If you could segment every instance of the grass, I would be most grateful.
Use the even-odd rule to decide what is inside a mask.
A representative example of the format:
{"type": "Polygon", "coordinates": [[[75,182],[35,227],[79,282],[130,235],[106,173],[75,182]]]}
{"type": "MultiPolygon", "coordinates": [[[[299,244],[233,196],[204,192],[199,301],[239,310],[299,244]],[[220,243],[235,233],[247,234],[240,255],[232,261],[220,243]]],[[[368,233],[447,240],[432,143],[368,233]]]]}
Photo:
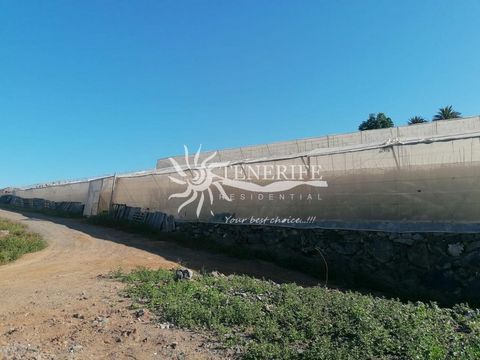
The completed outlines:
{"type": "Polygon", "coordinates": [[[9,231],[6,236],[0,234],[0,265],[13,261],[19,258],[24,254],[41,250],[46,247],[46,242],[42,239],[40,235],[33,233],[27,231],[26,227],[22,224],[17,223],[1,218],[0,219],[0,230],[9,231]]]}
{"type": "Polygon", "coordinates": [[[399,301],[317,287],[304,288],[295,284],[278,284],[245,276],[215,276],[208,274],[198,275],[191,281],[186,280],[176,281],[173,271],[140,269],[129,273],[118,272],[115,277],[127,283],[126,294],[140,306],[146,306],[156,313],[161,321],[168,321],[182,328],[206,331],[213,335],[227,347],[239,347],[242,359],[480,359],[480,311],[471,309],[464,305],[457,305],[451,309],[438,307],[435,303],[403,303],[399,301]]]}

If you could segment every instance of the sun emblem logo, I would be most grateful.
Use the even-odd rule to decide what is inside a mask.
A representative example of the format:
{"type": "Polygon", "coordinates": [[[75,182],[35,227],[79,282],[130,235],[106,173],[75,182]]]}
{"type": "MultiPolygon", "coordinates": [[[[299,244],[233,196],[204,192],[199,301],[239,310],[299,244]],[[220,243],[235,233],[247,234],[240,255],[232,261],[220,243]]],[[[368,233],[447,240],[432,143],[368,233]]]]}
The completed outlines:
{"type": "MultiPolygon", "coordinates": [[[[174,198],[189,198],[178,207],[178,213],[186,206],[194,202],[199,198],[196,210],[197,218],[199,216],[205,200],[205,191],[208,195],[211,206],[214,200],[211,188],[212,185],[216,187],[225,200],[231,201],[223,188],[222,183],[224,178],[213,173],[212,168],[220,166],[228,166],[229,162],[223,163],[207,163],[217,155],[217,151],[210,155],[199,164],[199,160],[201,149],[201,144],[193,159],[193,164],[190,164],[188,148],[184,144],[186,170],[179,165],[175,159],[169,158],[177,173],[182,179],[169,176],[170,180],[175,183],[181,185],[186,185],[187,189],[183,192],[170,195],[169,199],[174,198]],[[186,173],[189,172],[190,176],[186,173]]],[[[209,212],[214,215],[212,211],[209,212]]]]}
{"type": "MultiPolygon", "coordinates": [[[[184,192],[172,194],[168,199],[177,198],[188,198],[178,207],[178,214],[185,207],[198,199],[196,210],[197,219],[199,216],[205,201],[206,193],[211,206],[214,199],[212,191],[212,187],[216,188],[222,196],[222,199],[231,202],[232,200],[225,191],[223,186],[227,186],[233,188],[250,192],[263,193],[272,193],[288,191],[300,185],[306,185],[314,187],[328,187],[328,183],[321,178],[319,179],[306,181],[300,180],[286,180],[274,181],[266,185],[262,185],[247,181],[226,178],[213,173],[212,169],[217,168],[224,168],[230,165],[230,162],[208,163],[217,155],[217,151],[213,153],[200,162],[201,144],[193,159],[193,165],[190,161],[188,149],[184,144],[185,156],[185,166],[180,166],[176,160],[172,158],[169,159],[180,178],[169,176],[170,180],[175,183],[187,187],[184,192]]],[[[214,215],[213,210],[209,212],[214,215]]]]}

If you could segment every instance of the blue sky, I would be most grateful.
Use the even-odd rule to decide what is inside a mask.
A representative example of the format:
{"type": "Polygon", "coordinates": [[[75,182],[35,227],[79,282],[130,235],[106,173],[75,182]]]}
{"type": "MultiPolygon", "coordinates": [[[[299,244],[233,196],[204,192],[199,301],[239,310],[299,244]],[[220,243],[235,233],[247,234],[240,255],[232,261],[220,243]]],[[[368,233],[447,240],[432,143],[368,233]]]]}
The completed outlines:
{"type": "Polygon", "coordinates": [[[205,149],[232,147],[354,131],[372,112],[386,112],[399,126],[416,114],[430,119],[439,107],[451,104],[464,115],[480,114],[480,1],[319,1],[80,1],[0,1],[0,187],[153,168],[157,158],[182,153],[184,143],[195,149],[201,143],[205,149]]]}

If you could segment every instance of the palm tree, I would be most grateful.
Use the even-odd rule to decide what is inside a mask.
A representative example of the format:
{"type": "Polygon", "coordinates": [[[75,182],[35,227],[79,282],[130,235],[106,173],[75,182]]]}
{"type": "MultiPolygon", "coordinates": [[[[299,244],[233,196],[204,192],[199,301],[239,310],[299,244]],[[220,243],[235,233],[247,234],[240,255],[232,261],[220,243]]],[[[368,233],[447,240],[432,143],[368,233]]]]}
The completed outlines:
{"type": "Polygon", "coordinates": [[[409,119],[411,120],[408,121],[408,125],[412,125],[424,123],[425,123],[429,122],[422,117],[418,116],[415,116],[409,119]]]}
{"type": "Polygon", "coordinates": [[[461,113],[454,110],[452,106],[451,105],[443,108],[440,108],[436,115],[434,116],[433,121],[444,120],[458,118],[461,116],[461,113]]]}

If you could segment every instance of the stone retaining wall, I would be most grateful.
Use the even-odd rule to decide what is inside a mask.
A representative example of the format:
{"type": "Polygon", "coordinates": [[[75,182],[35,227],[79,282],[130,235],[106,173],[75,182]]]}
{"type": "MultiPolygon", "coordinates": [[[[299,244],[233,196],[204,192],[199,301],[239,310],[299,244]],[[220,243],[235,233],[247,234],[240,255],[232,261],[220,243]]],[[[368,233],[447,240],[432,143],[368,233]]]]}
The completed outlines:
{"type": "Polygon", "coordinates": [[[177,230],[201,240],[207,238],[221,245],[245,248],[274,257],[276,261],[306,265],[318,275],[321,280],[325,279],[327,266],[330,280],[337,283],[378,289],[397,296],[413,299],[430,299],[449,304],[466,301],[472,304],[480,305],[480,234],[426,233],[396,233],[344,230],[310,229],[295,229],[278,227],[197,223],[177,223],[177,230]]]}

